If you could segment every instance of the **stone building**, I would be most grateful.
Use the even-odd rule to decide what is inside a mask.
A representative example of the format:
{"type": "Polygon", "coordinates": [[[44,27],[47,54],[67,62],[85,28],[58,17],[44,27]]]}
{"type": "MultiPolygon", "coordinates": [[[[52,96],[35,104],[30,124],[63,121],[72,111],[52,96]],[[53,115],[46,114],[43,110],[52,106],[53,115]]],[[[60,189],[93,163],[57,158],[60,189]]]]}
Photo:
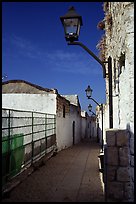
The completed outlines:
{"type": "MultiPolygon", "coordinates": [[[[106,192],[106,196],[108,201],[119,201],[124,202],[128,201],[130,202],[134,200],[134,2],[104,2],[103,8],[105,15],[104,19],[98,24],[99,28],[104,30],[105,32],[102,38],[97,46],[100,51],[100,56],[102,61],[108,61],[108,58],[111,57],[112,70],[112,87],[111,91],[112,109],[112,113],[113,127],[109,129],[109,78],[110,77],[106,76],[106,102],[104,110],[105,148],[105,169],[107,173],[105,173],[106,192]]],[[[107,64],[106,66],[106,74],[108,71],[107,64]]]]}

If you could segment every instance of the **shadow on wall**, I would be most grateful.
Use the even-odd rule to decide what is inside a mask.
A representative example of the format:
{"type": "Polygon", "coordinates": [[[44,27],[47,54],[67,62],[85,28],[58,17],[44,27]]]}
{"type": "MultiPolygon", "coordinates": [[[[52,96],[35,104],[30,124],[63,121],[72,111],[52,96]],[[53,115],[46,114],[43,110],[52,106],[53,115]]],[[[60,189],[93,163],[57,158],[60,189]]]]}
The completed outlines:
{"type": "Polygon", "coordinates": [[[132,186],[131,184],[132,190],[130,193],[131,197],[130,195],[131,198],[129,199],[132,200],[132,203],[134,199],[135,201],[134,188],[134,169],[133,171],[134,167],[134,162],[132,158],[134,158],[134,132],[131,127],[129,122],[128,124],[127,122],[126,128],[129,132],[129,134],[130,138],[129,136],[130,141],[129,139],[130,145],[130,166],[132,170],[131,173],[131,182],[132,186]]]}
{"type": "Polygon", "coordinates": [[[129,139],[130,144],[129,142],[130,148],[130,161],[131,173],[131,177],[132,191],[128,193],[132,196],[130,196],[133,201],[135,198],[135,196],[133,192],[134,192],[134,132],[132,132],[131,128],[130,123],[127,123],[126,128],[129,132],[130,136],[129,138],[130,140],[129,139]]]}
{"type": "Polygon", "coordinates": [[[131,130],[130,123],[127,123],[126,127],[127,131],[128,129],[132,137],[133,136],[134,136],[133,132],[131,130]]]}
{"type": "Polygon", "coordinates": [[[130,154],[134,155],[134,134],[131,130],[131,128],[130,123],[127,123],[126,128],[129,132],[130,136],[130,154]]]}

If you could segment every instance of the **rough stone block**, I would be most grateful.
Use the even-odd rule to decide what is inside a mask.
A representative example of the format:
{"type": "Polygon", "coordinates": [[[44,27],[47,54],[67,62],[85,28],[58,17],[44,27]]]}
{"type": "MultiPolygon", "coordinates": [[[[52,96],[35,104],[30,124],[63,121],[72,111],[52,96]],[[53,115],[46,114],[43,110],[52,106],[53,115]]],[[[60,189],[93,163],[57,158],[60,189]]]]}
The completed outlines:
{"type": "Polygon", "coordinates": [[[123,199],[124,192],[123,187],[123,183],[119,182],[110,182],[108,183],[107,184],[107,196],[112,199],[116,199],[121,200],[123,199]]]}
{"type": "Polygon", "coordinates": [[[118,165],[118,149],[115,147],[108,147],[107,150],[107,165],[118,165]]]}
{"type": "Polygon", "coordinates": [[[126,182],[128,183],[125,183],[125,189],[124,196],[125,194],[125,199],[130,199],[131,197],[131,200],[134,196],[134,191],[132,186],[130,182],[126,182]]]}
{"type": "Polygon", "coordinates": [[[133,168],[134,166],[134,156],[130,156],[130,163],[133,168]]]}
{"type": "Polygon", "coordinates": [[[128,153],[129,155],[129,151],[128,147],[120,147],[119,150],[119,158],[120,166],[128,166],[129,164],[129,157],[128,153]]]}
{"type": "Polygon", "coordinates": [[[116,134],[117,146],[128,146],[129,144],[129,135],[127,130],[118,130],[118,132],[116,134]]]}
{"type": "Polygon", "coordinates": [[[134,167],[131,167],[131,178],[134,183],[134,167]]]}
{"type": "Polygon", "coordinates": [[[130,153],[133,154],[134,154],[134,140],[133,136],[130,140],[130,153]]]}
{"type": "Polygon", "coordinates": [[[126,182],[130,181],[130,171],[129,167],[119,167],[117,170],[117,181],[121,181],[126,182]]]}
{"type": "Polygon", "coordinates": [[[115,179],[116,171],[117,167],[107,166],[107,180],[110,181],[114,181],[115,179]]]}
{"type": "Polygon", "coordinates": [[[109,130],[107,131],[106,132],[106,136],[107,146],[115,146],[115,131],[113,130],[109,130]]]}

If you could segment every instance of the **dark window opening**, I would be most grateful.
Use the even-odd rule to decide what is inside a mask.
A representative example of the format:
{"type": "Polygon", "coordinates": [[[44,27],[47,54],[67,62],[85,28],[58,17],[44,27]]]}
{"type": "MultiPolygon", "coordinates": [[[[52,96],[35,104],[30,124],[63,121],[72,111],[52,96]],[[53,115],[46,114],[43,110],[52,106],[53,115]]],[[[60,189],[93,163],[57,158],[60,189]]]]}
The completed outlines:
{"type": "Polygon", "coordinates": [[[65,119],[65,105],[63,105],[63,116],[65,119]]]}
{"type": "Polygon", "coordinates": [[[119,60],[119,76],[122,72],[122,67],[124,66],[125,68],[125,54],[123,53],[121,53],[119,60]]]}

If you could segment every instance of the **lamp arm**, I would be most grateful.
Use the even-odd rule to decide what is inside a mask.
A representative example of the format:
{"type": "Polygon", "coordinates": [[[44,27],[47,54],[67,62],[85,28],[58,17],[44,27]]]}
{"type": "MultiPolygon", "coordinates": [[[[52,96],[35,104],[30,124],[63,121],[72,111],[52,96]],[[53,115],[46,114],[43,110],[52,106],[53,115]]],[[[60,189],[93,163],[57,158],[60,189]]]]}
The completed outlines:
{"type": "Polygon", "coordinates": [[[80,42],[69,42],[68,45],[79,45],[89,53],[94,59],[102,65],[103,71],[103,77],[106,78],[106,69],[104,64],[105,63],[101,61],[95,54],[82,43],[80,42]]]}
{"type": "Polygon", "coordinates": [[[92,100],[99,106],[101,106],[96,100],[91,97],[87,97],[92,100]]]}
{"type": "Polygon", "coordinates": [[[91,112],[96,116],[96,115],[92,110],[91,112]]]}

